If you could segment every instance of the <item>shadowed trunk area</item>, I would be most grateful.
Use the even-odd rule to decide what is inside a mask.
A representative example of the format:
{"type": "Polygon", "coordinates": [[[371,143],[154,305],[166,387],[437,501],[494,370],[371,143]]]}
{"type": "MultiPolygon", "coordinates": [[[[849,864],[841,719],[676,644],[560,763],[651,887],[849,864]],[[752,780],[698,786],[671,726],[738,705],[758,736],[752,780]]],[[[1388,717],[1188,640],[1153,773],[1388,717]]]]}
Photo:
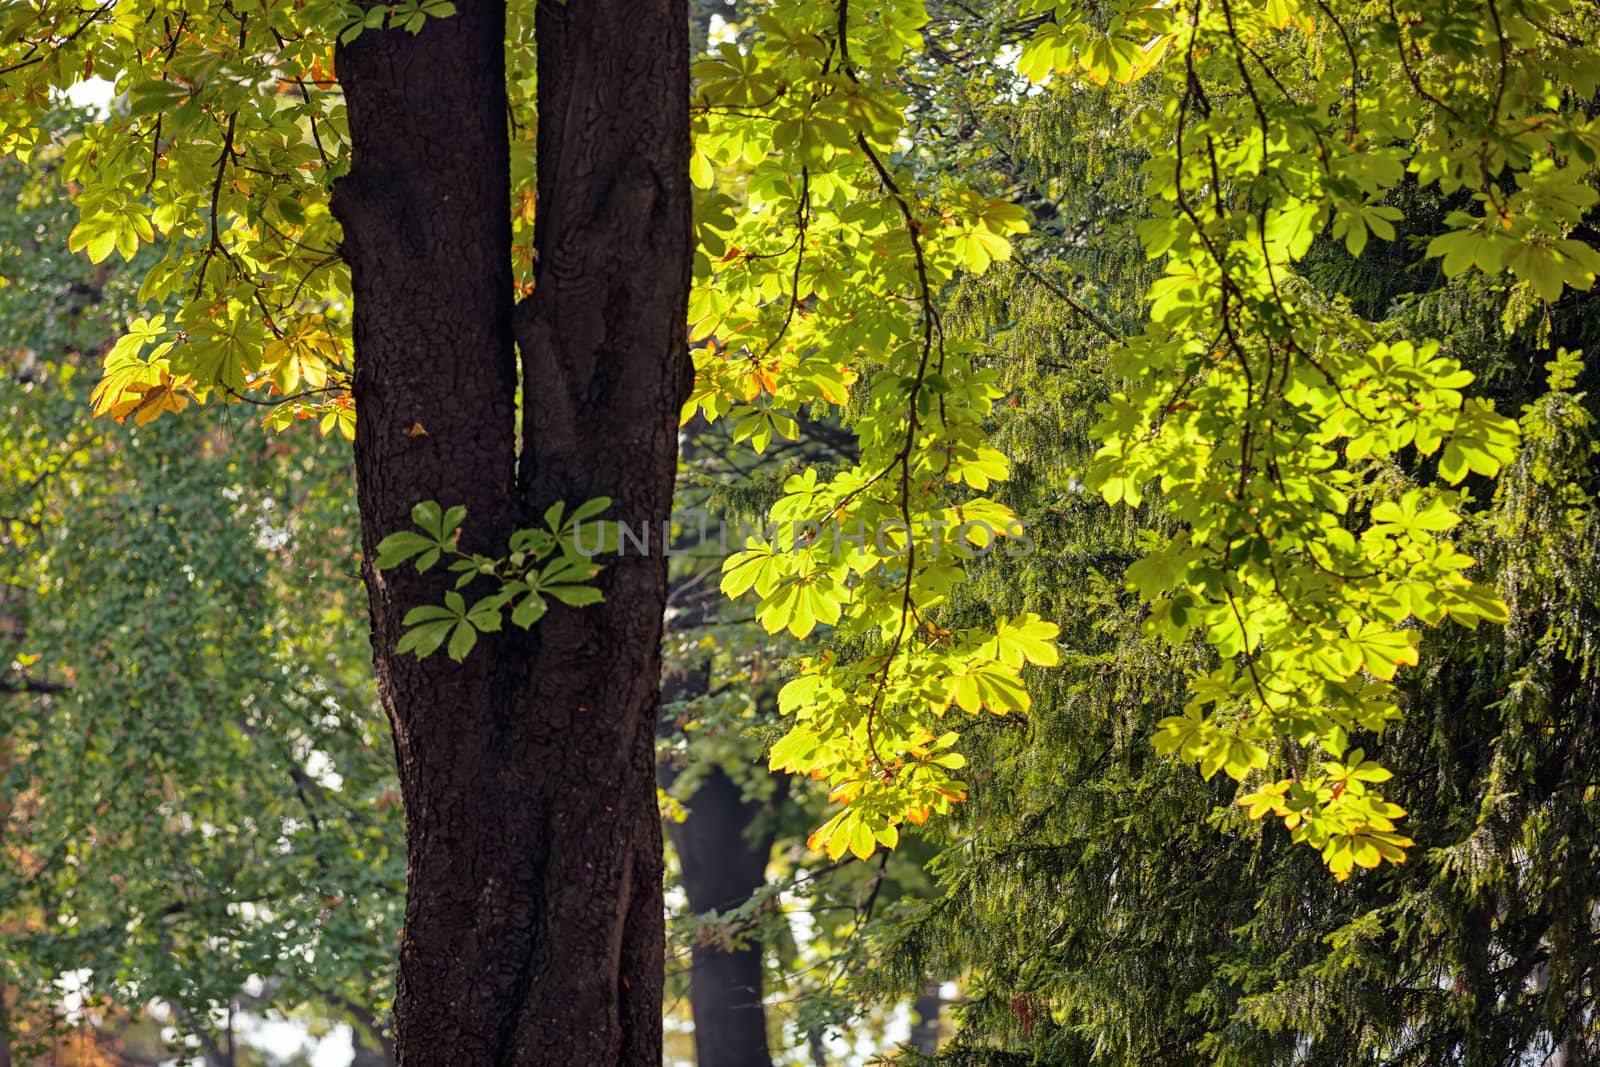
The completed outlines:
{"type": "MultiPolygon", "coordinates": [[[[353,166],[333,192],[354,287],[358,488],[366,559],[422,499],[468,506],[463,547],[498,554],[512,529],[534,523],[549,503],[611,496],[615,518],[659,525],[670,509],[678,412],[692,378],[684,332],[691,249],[688,149],[687,9],[683,0],[596,0],[539,6],[538,272],[534,297],[513,308],[503,2],[458,0],[456,16],[429,20],[420,34],[368,30],[336,54],[354,145],[353,166]],[[517,347],[524,361],[523,440],[517,452],[517,347]]],[[[659,554],[616,560],[599,578],[606,603],[578,609],[555,604],[533,630],[484,634],[464,663],[394,655],[407,610],[442,599],[448,575],[366,567],[379,691],[391,722],[407,816],[408,888],[395,1011],[396,1056],[400,1065],[658,1065],[663,944],[660,829],[652,758],[666,559],[659,554]]]]}

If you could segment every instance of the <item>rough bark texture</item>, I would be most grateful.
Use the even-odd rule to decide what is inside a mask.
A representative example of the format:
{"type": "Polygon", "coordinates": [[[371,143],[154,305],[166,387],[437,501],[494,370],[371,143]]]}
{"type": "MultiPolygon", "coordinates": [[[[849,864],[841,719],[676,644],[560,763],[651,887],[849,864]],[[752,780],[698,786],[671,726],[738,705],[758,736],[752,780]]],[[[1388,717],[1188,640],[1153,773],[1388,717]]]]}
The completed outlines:
{"type": "MultiPolygon", "coordinates": [[[[539,4],[539,271],[535,297],[513,309],[503,40],[505,8],[500,0],[457,0],[457,15],[429,21],[420,34],[368,30],[337,54],[354,146],[353,166],[333,192],[354,286],[359,503],[367,558],[421,499],[467,505],[466,546],[503,552],[507,534],[556,501],[612,496],[618,518],[660,524],[670,507],[678,411],[691,379],[684,328],[691,246],[688,153],[687,11],[684,0],[597,0],[539,4]],[[517,342],[523,347],[525,420],[519,456],[515,403],[517,342]]],[[[601,576],[606,603],[576,610],[557,605],[531,630],[485,635],[463,664],[393,654],[407,610],[442,598],[445,575],[367,571],[379,689],[391,721],[407,817],[408,891],[395,1010],[396,1054],[402,1066],[658,1065],[662,968],[661,844],[652,765],[665,557],[622,559],[601,576]]]]}
{"type": "MultiPolygon", "coordinates": [[[[740,786],[720,769],[712,769],[687,802],[688,818],[671,828],[691,912],[724,911],[745,903],[765,882],[766,869],[774,838],[775,826],[752,833],[765,805],[743,797],[740,786]]],[[[697,1067],[771,1067],[763,999],[763,944],[758,938],[739,950],[726,951],[711,943],[693,946],[689,984],[697,1067]]]]}

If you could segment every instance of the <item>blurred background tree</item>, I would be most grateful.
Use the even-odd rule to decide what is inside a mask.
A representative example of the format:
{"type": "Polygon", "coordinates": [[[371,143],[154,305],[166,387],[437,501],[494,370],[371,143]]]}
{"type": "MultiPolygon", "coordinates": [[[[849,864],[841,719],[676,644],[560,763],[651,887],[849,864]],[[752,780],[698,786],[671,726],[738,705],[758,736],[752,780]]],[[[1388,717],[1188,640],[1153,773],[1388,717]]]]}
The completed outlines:
{"type": "MultiPolygon", "coordinates": [[[[397,802],[383,724],[375,706],[356,575],[348,461],[313,435],[263,436],[245,411],[217,408],[186,420],[91,422],[82,417],[105,350],[135,309],[140,266],[91,265],[65,249],[74,214],[56,180],[48,148],[32,170],[0,163],[0,194],[19,207],[0,216],[0,680],[0,973],[14,1059],[53,1048],[85,1024],[128,1062],[163,1053],[163,1033],[213,1063],[247,1063],[233,1015],[293,1012],[322,1024],[351,1022],[361,1043],[378,1050],[404,875],[397,802]]],[[[59,138],[72,137],[82,116],[62,112],[59,138]]]]}

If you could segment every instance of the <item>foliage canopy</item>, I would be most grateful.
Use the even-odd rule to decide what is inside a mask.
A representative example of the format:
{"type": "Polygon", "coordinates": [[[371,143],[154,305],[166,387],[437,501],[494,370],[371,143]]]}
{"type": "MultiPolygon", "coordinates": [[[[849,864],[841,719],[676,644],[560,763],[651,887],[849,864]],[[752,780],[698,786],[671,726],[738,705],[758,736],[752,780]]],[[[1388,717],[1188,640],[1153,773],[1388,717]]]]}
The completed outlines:
{"type": "MultiPolygon", "coordinates": [[[[1425,249],[1447,273],[1510,274],[1523,316],[1593,284],[1600,254],[1573,233],[1596,198],[1591,179],[1600,139],[1590,108],[1600,74],[1591,9],[1557,0],[1388,4],[1218,0],[1100,7],[1027,0],[1009,9],[1012,30],[976,41],[993,56],[1016,41],[1016,69],[1046,86],[1150,85],[1131,127],[1143,152],[1139,241],[1160,267],[1141,317],[1115,346],[1086,481],[1113,505],[1155,497],[1175,522],[1125,573],[1148,606],[1148,625],[1178,643],[1203,640],[1184,709],[1157,724],[1156,746],[1255,786],[1241,802],[1319,850],[1336,876],[1405,856],[1377,742],[1355,743],[1401,717],[1393,679],[1418,659],[1419,624],[1504,622],[1502,600],[1466,575],[1475,562],[1449,538],[1477,491],[1515,455],[1517,424],[1470,390],[1475,375],[1437,336],[1398,330],[1307,284],[1302,264],[1324,232],[1359,257],[1398,237],[1408,189],[1434,190],[1450,207],[1425,249]],[[1428,470],[1413,482],[1394,477],[1396,466],[1428,470]]],[[[759,451],[788,436],[806,407],[841,409],[858,445],[854,464],[795,475],[769,513],[778,528],[728,560],[724,591],[757,596],[761,625],[801,637],[830,626],[830,646],[803,657],[780,701],[795,724],[772,751],[775,766],[827,778],[843,808],[813,839],[831,854],[867,854],[968,793],[947,711],[1026,712],[1025,667],[1055,665],[1057,623],[1029,612],[949,628],[940,615],[973,555],[1016,533],[1016,515],[991,492],[1011,471],[987,428],[1002,389],[982,341],[952,335],[940,308],[947,287],[985,274],[1037,220],[1012,197],[941,169],[914,132],[941,107],[909,79],[931,12],[914,0],[859,7],[777,0],[757,7],[752,31],[718,47],[696,72],[694,180],[702,189],[692,310],[698,382],[687,413],[734,420],[734,436],[759,451]]],[[[211,397],[264,404],[269,427],[315,419],[324,432],[350,432],[348,286],[326,197],[350,153],[330,46],[374,26],[420,29],[450,5],[115,0],[94,8],[41,0],[9,7],[0,24],[0,144],[17,157],[59,165],[80,206],[72,243],[97,261],[167,237],[138,294],[148,306],[108,355],[95,411],[140,422],[211,397]],[[126,104],[66,144],[51,144],[39,117],[52,92],[93,73],[114,78],[126,104]]],[[[515,4],[507,40],[515,166],[507,203],[518,235],[532,232],[531,16],[515,4]]],[[[531,256],[518,254],[519,285],[531,285],[531,256]]]]}

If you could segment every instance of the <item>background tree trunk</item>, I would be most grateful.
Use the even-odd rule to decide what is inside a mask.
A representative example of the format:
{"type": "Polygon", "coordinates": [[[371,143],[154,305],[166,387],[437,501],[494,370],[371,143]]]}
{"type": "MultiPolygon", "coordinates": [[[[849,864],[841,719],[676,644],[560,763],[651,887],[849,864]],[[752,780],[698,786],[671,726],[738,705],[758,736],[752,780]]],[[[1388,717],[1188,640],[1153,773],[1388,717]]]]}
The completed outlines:
{"type": "MultiPolygon", "coordinates": [[[[766,882],[766,869],[775,836],[775,823],[754,835],[750,832],[766,805],[743,797],[741,787],[719,768],[712,768],[686,803],[688,818],[671,828],[680,863],[683,883],[691,912],[722,911],[744,904],[766,882]]],[[[689,984],[697,1067],[771,1067],[763,995],[763,941],[752,936],[745,946],[729,952],[714,944],[694,944],[689,984]]],[[[787,778],[780,780],[779,789],[786,788],[787,778]]]]}
{"type": "MultiPolygon", "coordinates": [[[[685,325],[691,251],[686,0],[599,0],[539,6],[538,290],[513,310],[503,1],[458,0],[456,16],[429,20],[420,34],[368,30],[336,54],[354,145],[352,169],[333,191],[354,283],[358,489],[366,558],[385,534],[408,527],[410,507],[424,499],[468,506],[464,546],[502,552],[507,535],[556,500],[612,496],[616,518],[659,525],[670,509],[678,411],[691,383],[685,325]],[[515,342],[522,347],[525,422],[518,454],[515,342]]],[[[395,1010],[396,1056],[401,1065],[658,1065],[663,954],[660,823],[655,800],[653,743],[666,560],[660,553],[617,560],[600,577],[606,603],[576,610],[557,605],[531,630],[485,635],[463,664],[393,654],[408,609],[441,600],[445,575],[366,569],[379,689],[391,722],[407,816],[408,890],[395,1010]]]]}
{"type": "MultiPolygon", "coordinates": [[[[6,987],[0,972],[0,1067],[12,1067],[12,1056],[10,1044],[11,1026],[6,987]]],[[[0,786],[5,786],[12,767],[14,747],[11,735],[0,736],[0,786]]],[[[0,792],[0,847],[4,842],[5,834],[11,814],[11,795],[8,788],[0,792]]]]}
{"type": "Polygon", "coordinates": [[[0,982],[0,1067],[12,1067],[12,1056],[9,1042],[10,1028],[6,989],[3,982],[0,982]]]}
{"type": "MultiPolygon", "coordinates": [[[[787,801],[791,779],[777,774],[769,801],[746,800],[742,787],[721,768],[713,765],[684,802],[688,814],[682,822],[669,824],[690,912],[725,911],[743,904],[766,883],[766,870],[778,827],[772,813],[787,801]],[[767,826],[756,829],[762,814],[768,815],[767,826]]],[[[764,999],[764,941],[758,928],[744,937],[744,947],[732,952],[711,943],[692,945],[688,979],[697,1067],[771,1067],[764,999]]],[[[673,727],[668,710],[674,704],[706,695],[713,677],[709,658],[668,670],[664,675],[659,730],[668,735],[673,727]]],[[[663,789],[671,789],[682,770],[670,757],[658,763],[658,778],[663,789]]],[[[692,609],[676,619],[687,630],[712,622],[714,608],[704,612],[692,609]]],[[[685,445],[686,462],[694,464],[692,445],[685,445]]]]}
{"type": "Polygon", "coordinates": [[[924,1056],[931,1057],[937,1053],[940,1039],[942,1005],[941,984],[937,979],[929,978],[924,981],[912,1006],[913,1024],[908,1043],[924,1056]]]}

